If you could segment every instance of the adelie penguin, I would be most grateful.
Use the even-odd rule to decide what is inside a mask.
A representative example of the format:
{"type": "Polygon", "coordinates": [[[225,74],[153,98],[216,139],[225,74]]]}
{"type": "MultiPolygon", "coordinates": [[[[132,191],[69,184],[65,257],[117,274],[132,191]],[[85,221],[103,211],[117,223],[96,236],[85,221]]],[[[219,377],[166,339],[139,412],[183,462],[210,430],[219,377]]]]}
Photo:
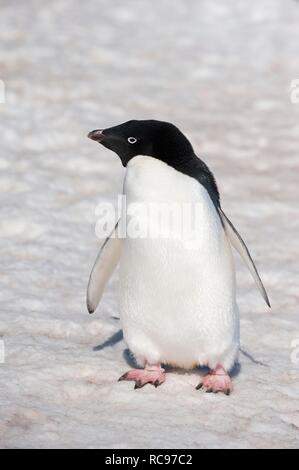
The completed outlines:
{"type": "MultiPolygon", "coordinates": [[[[238,251],[247,265],[266,303],[270,306],[269,299],[247,247],[238,232],[222,210],[215,178],[205,163],[195,155],[192,145],[179,129],[170,123],[153,120],[133,120],[114,127],[90,132],[88,137],[117,154],[126,170],[124,192],[128,208],[133,203],[184,204],[199,207],[198,236],[189,244],[177,237],[174,227],[169,224],[169,237],[117,238],[114,231],[104,244],[93,268],[88,285],[87,302],[89,312],[93,313],[99,304],[105,285],[120,260],[119,282],[120,286],[120,315],[125,340],[139,367],[124,374],[119,380],[135,381],[135,389],[149,383],[158,386],[165,381],[165,370],[162,366],[167,364],[186,369],[196,366],[208,366],[210,371],[200,382],[197,388],[210,392],[222,392],[228,395],[232,390],[232,383],[229,373],[237,360],[239,347],[239,312],[236,300],[235,268],[232,256],[231,245],[238,251]]],[[[122,215],[128,224],[133,215],[128,212],[122,215]]]]}

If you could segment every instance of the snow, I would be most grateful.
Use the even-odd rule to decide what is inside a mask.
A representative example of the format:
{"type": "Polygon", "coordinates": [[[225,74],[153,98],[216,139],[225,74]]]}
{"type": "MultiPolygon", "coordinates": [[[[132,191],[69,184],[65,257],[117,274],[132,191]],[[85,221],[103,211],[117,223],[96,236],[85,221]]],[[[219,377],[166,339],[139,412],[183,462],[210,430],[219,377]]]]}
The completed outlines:
{"type": "Polygon", "coordinates": [[[5,85],[5,103],[0,102],[0,189],[1,193],[0,222],[1,273],[0,280],[0,351],[5,345],[5,361],[0,363],[0,447],[5,448],[54,448],[58,447],[109,448],[272,447],[295,448],[299,446],[299,356],[294,349],[299,337],[298,296],[298,155],[299,105],[290,101],[290,84],[299,74],[298,35],[299,3],[294,0],[253,0],[249,2],[161,0],[153,7],[145,0],[84,1],[66,0],[14,2],[3,0],[1,4],[0,78],[5,85]],[[235,393],[229,397],[201,393],[195,390],[201,371],[169,371],[166,383],[157,389],[150,387],[134,391],[131,383],[117,383],[117,378],[129,368],[130,356],[122,339],[116,295],[117,273],[112,279],[96,315],[88,316],[85,304],[85,293],[89,272],[101,243],[94,234],[96,205],[103,200],[115,202],[122,186],[123,170],[116,156],[86,139],[87,132],[98,127],[108,127],[131,118],[155,118],[173,121],[190,137],[195,148],[215,173],[222,195],[223,207],[245,238],[258,265],[273,305],[271,312],[265,307],[245,267],[238,261],[239,304],[241,309],[242,347],[247,355],[240,354],[240,366],[234,377],[235,393]]]}

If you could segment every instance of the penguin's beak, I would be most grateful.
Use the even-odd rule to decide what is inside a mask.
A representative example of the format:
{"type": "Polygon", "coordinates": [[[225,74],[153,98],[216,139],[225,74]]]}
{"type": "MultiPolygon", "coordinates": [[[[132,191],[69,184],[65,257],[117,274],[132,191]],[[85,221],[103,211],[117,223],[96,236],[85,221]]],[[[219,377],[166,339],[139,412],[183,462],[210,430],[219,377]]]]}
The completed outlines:
{"type": "Polygon", "coordinates": [[[102,142],[104,140],[105,136],[103,133],[103,130],[99,129],[97,130],[96,130],[89,132],[88,137],[89,138],[93,140],[98,142],[102,142]]]}

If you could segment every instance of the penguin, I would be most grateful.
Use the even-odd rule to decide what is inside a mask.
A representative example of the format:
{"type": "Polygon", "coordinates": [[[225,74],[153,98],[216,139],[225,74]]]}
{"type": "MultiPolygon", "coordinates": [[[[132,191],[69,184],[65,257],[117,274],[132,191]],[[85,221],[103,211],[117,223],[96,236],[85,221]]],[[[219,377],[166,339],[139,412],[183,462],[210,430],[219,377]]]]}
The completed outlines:
{"type": "MultiPolygon", "coordinates": [[[[125,340],[136,361],[137,368],[129,371],[120,377],[119,381],[133,381],[136,389],[151,383],[156,387],[164,383],[166,376],[165,366],[169,365],[185,369],[206,366],[209,371],[200,381],[196,388],[208,392],[229,394],[234,390],[230,373],[238,358],[240,332],[238,308],[236,298],[236,276],[231,246],[237,250],[247,265],[266,303],[270,307],[269,299],[254,262],[244,241],[221,207],[219,191],[214,176],[206,164],[196,155],[190,142],[174,124],[156,120],[132,120],[113,127],[95,130],[87,134],[89,138],[117,154],[126,170],[124,185],[126,208],[121,218],[125,218],[127,227],[132,221],[143,224],[147,216],[147,212],[140,214],[127,209],[136,205],[165,204],[187,205],[198,208],[197,234],[189,244],[177,235],[169,220],[163,221],[168,230],[168,236],[153,237],[147,236],[121,238],[117,232],[119,222],[102,247],[91,272],[87,292],[87,306],[90,314],[97,309],[106,284],[119,262],[119,298],[120,316],[125,340]]],[[[149,216],[147,222],[150,227],[154,223],[149,216]]]]}

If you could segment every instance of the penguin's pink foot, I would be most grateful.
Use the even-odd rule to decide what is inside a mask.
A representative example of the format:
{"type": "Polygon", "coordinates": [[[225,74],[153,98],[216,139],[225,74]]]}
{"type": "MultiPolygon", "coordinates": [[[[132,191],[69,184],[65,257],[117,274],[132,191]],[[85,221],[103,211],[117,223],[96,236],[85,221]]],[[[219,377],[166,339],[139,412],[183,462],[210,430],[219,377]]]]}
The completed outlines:
{"type": "Polygon", "coordinates": [[[141,388],[148,383],[153,385],[157,387],[163,383],[166,380],[165,371],[160,365],[154,365],[146,364],[145,369],[134,369],[126,373],[118,379],[121,381],[135,381],[135,389],[141,388]]]}
{"type": "Polygon", "coordinates": [[[213,371],[201,379],[201,381],[196,388],[197,390],[203,388],[205,392],[210,393],[212,392],[215,393],[221,392],[228,395],[233,391],[233,387],[231,379],[223,367],[217,366],[213,371]]]}

